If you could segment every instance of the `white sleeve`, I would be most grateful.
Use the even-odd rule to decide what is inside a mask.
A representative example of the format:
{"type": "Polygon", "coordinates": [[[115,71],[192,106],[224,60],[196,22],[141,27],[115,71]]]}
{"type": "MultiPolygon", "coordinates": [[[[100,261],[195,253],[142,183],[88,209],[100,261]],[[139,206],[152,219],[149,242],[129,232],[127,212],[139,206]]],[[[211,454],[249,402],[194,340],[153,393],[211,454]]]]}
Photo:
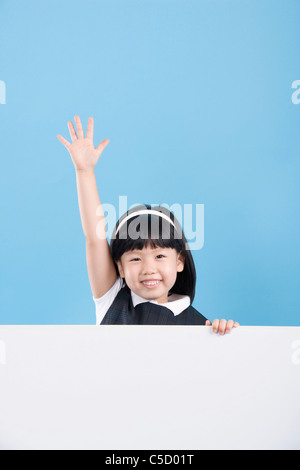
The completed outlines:
{"type": "Polygon", "coordinates": [[[103,319],[108,310],[112,304],[118,293],[125,283],[124,282],[123,278],[119,277],[117,277],[117,279],[114,284],[102,297],[98,298],[93,298],[96,308],[96,324],[99,325],[103,319]]]}

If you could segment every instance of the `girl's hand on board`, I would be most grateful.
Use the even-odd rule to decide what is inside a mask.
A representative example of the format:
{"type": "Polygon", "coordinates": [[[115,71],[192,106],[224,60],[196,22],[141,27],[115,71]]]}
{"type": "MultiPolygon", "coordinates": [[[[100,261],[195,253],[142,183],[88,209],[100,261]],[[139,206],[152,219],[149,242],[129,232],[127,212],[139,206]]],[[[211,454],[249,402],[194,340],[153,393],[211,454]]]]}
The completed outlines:
{"type": "Polygon", "coordinates": [[[222,335],[230,333],[231,330],[240,326],[239,323],[229,320],[228,322],[224,319],[221,320],[215,319],[212,324],[208,319],[206,322],[206,326],[212,326],[212,330],[214,333],[218,333],[222,335]]]}
{"type": "Polygon", "coordinates": [[[65,139],[61,135],[57,135],[58,138],[67,149],[69,152],[76,170],[81,171],[94,169],[97,162],[104,149],[109,142],[109,139],[103,140],[96,149],[93,144],[93,118],[89,117],[86,136],[85,138],[79,115],[74,116],[76,126],[77,134],[76,133],[72,121],[67,122],[70,134],[72,140],[72,144],[65,139]]]}

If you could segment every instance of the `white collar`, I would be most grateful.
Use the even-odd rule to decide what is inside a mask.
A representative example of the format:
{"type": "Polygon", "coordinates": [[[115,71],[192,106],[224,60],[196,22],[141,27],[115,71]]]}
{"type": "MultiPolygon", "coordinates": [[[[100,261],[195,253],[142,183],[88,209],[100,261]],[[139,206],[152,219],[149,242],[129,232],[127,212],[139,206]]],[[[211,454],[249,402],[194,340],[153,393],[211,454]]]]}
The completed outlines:
{"type": "Polygon", "coordinates": [[[131,294],[133,305],[134,307],[140,303],[147,302],[149,302],[160,305],[167,308],[171,310],[175,316],[178,315],[190,305],[190,297],[186,295],[172,294],[168,297],[168,302],[164,303],[159,303],[155,300],[151,300],[145,299],[139,296],[132,291],[131,290],[131,294]]]}

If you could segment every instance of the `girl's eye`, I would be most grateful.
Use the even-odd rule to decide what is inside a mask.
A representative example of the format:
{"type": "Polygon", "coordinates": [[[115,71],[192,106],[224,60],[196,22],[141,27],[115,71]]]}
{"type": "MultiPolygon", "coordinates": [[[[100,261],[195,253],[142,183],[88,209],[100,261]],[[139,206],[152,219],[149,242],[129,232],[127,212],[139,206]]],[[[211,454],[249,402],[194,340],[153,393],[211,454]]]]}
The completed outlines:
{"type": "MultiPolygon", "coordinates": [[[[139,258],[134,258],[129,261],[137,261],[141,259],[139,258]]],[[[165,256],[161,254],[159,255],[156,256],[158,257],[165,258],[165,256]]]]}

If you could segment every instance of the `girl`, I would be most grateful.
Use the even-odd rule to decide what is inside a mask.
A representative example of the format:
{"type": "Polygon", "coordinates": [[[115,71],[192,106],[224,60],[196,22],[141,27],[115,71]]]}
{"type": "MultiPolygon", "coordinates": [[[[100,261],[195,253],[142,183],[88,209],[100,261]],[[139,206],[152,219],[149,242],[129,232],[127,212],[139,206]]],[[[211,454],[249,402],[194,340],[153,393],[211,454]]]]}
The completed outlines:
{"type": "Polygon", "coordinates": [[[196,278],[194,262],[186,240],[179,223],[173,214],[164,207],[138,206],[126,212],[117,223],[112,235],[110,247],[107,242],[105,218],[97,190],[94,168],[99,158],[109,141],[105,139],[95,149],[93,143],[93,118],[89,118],[86,137],[85,138],[79,116],[75,116],[77,135],[71,121],[68,123],[72,144],[60,135],[57,136],[70,153],[76,172],[79,206],[83,230],[86,238],[86,256],[89,279],[96,307],[97,324],[149,324],[212,325],[213,332],[223,334],[240,325],[230,320],[214,320],[212,324],[191,305],[194,299],[196,278]],[[99,229],[99,219],[101,223],[102,233],[99,229]]]}

